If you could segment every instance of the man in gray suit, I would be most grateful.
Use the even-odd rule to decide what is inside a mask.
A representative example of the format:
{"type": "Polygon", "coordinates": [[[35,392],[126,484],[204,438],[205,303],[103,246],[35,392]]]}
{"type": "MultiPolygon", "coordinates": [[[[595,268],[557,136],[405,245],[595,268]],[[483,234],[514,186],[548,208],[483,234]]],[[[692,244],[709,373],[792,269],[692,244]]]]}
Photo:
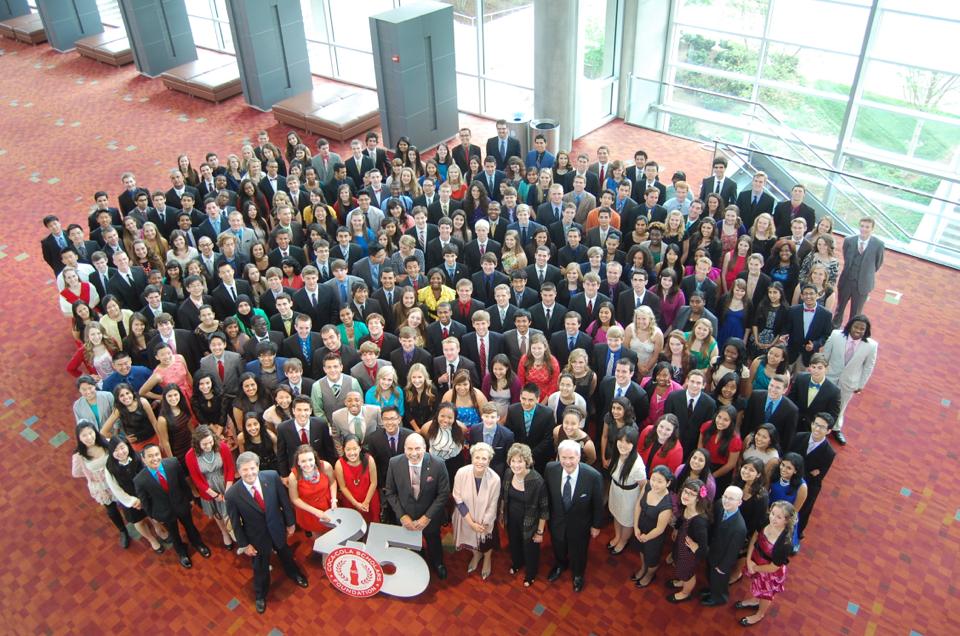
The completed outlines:
{"type": "Polygon", "coordinates": [[[349,304],[352,298],[352,292],[354,284],[365,282],[360,277],[348,274],[348,266],[347,262],[341,259],[332,260],[331,266],[332,278],[323,284],[327,286],[334,292],[334,296],[340,307],[349,304]]]}
{"type": "Polygon", "coordinates": [[[335,353],[328,353],[323,360],[324,377],[314,382],[311,391],[311,400],[314,416],[321,418],[324,422],[329,423],[335,411],[344,407],[347,394],[352,391],[360,392],[360,386],[356,379],[343,373],[343,365],[339,356],[335,353]]]}
{"type": "Polygon", "coordinates": [[[404,441],[404,454],[393,457],[388,465],[385,487],[386,500],[403,527],[413,531],[422,531],[427,545],[427,562],[434,567],[440,580],[447,579],[447,571],[443,563],[443,552],[440,534],[444,516],[444,508],[451,492],[450,482],[444,461],[426,452],[425,439],[419,433],[410,433],[404,441]]]}
{"type": "Polygon", "coordinates": [[[875,274],[883,264],[884,244],[880,239],[872,236],[875,226],[875,220],[869,217],[862,217],[859,223],[859,236],[848,236],[843,243],[844,266],[838,281],[838,302],[833,318],[833,328],[839,328],[843,321],[843,317],[848,301],[851,305],[850,317],[862,314],[863,307],[875,284],[875,274]]]}
{"type": "Polygon", "coordinates": [[[316,172],[317,178],[320,183],[327,183],[333,175],[333,167],[335,164],[342,163],[342,159],[337,153],[331,152],[328,140],[321,138],[317,141],[318,151],[311,159],[311,164],[314,168],[316,172]]]}
{"type": "Polygon", "coordinates": [[[225,394],[237,396],[240,390],[239,379],[244,370],[243,358],[240,354],[226,350],[227,338],[224,333],[218,331],[211,334],[208,339],[211,353],[201,359],[200,370],[209,372],[218,379],[225,394]]]}
{"type": "Polygon", "coordinates": [[[349,375],[356,379],[360,384],[363,394],[374,385],[377,374],[382,367],[387,366],[393,366],[390,362],[379,358],[380,353],[380,349],[374,342],[366,341],[360,345],[359,350],[361,362],[354,364],[349,371],[349,375]]]}
{"type": "Polygon", "coordinates": [[[359,391],[349,391],[346,396],[344,408],[338,409],[332,414],[331,423],[331,431],[338,454],[343,455],[343,441],[347,435],[353,434],[357,436],[362,446],[368,435],[374,432],[380,424],[380,407],[373,405],[364,405],[363,397],[359,391]]]}
{"type": "Polygon", "coordinates": [[[242,213],[236,209],[228,213],[229,232],[235,236],[236,240],[236,251],[247,259],[249,259],[251,246],[256,240],[256,236],[252,229],[245,227],[242,213]]]}

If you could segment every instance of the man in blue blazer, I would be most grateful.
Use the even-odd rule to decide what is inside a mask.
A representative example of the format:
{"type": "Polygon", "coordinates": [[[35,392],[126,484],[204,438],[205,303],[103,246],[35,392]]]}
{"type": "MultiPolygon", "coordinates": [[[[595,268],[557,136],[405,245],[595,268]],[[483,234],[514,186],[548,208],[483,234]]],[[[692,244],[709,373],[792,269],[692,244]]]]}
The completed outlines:
{"type": "Polygon", "coordinates": [[[804,371],[809,364],[811,356],[820,350],[832,332],[832,314],[825,308],[817,303],[817,290],[812,284],[804,284],[801,289],[801,303],[788,308],[789,331],[788,350],[790,364],[795,364],[795,371],[804,371]]]}
{"type": "Polygon", "coordinates": [[[525,164],[526,168],[535,167],[539,170],[553,168],[556,160],[555,156],[546,149],[546,141],[545,136],[541,134],[537,134],[534,139],[534,149],[529,151],[526,158],[525,164]]]}
{"type": "Polygon", "coordinates": [[[521,157],[521,148],[519,140],[509,135],[508,126],[506,120],[501,119],[496,122],[497,135],[486,140],[486,156],[494,156],[497,170],[504,170],[509,159],[514,156],[521,157]]]}

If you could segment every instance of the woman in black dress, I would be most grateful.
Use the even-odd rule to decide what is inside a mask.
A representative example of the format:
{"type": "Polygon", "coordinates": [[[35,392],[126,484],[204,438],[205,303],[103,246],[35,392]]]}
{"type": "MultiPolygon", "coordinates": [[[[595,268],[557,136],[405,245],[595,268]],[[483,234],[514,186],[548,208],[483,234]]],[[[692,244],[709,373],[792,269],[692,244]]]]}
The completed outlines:
{"type": "Polygon", "coordinates": [[[680,493],[681,513],[674,522],[675,532],[673,551],[675,567],[675,579],[668,584],[677,591],[668,595],[667,600],[673,603],[691,600],[696,582],[696,573],[706,555],[708,547],[708,535],[711,501],[704,483],[697,479],[689,479],[684,483],[680,493]]]}
{"type": "Polygon", "coordinates": [[[254,452],[260,459],[260,470],[277,470],[278,462],[276,450],[277,446],[277,435],[262,424],[261,419],[255,412],[249,412],[244,416],[243,431],[237,435],[238,448],[239,452],[254,452]]]}
{"type": "Polygon", "coordinates": [[[507,462],[511,479],[502,479],[501,520],[507,531],[511,561],[510,574],[514,575],[524,568],[524,587],[531,587],[538,572],[541,545],[543,540],[545,524],[549,517],[548,493],[544,480],[533,467],[534,462],[531,449],[526,444],[514,443],[507,452],[507,462]]]}
{"type": "Polygon", "coordinates": [[[133,478],[144,469],[144,465],[138,453],[132,451],[130,445],[118,435],[109,440],[108,445],[109,456],[106,463],[106,480],[108,487],[120,506],[124,517],[128,523],[132,523],[137,530],[149,543],[155,553],[161,554],[166,550],[161,541],[169,544],[169,536],[162,524],[151,519],[142,510],[140,501],[136,496],[133,478]]]}
{"type": "Polygon", "coordinates": [[[739,581],[746,563],[747,549],[750,538],[762,527],[766,524],[769,506],[769,496],[764,462],[758,458],[745,459],[738,475],[733,481],[733,485],[740,487],[743,491],[743,500],[740,508],[740,512],[744,519],[747,531],[746,538],[741,550],[737,564],[731,571],[731,584],[739,581]]]}
{"type": "Polygon", "coordinates": [[[191,401],[192,412],[198,423],[209,426],[220,440],[224,441],[232,450],[237,447],[235,427],[232,423],[231,414],[228,408],[230,397],[224,394],[220,383],[214,379],[213,373],[200,370],[194,378],[194,389],[191,401]]]}
{"type": "Polygon", "coordinates": [[[641,552],[643,559],[643,565],[632,578],[638,588],[647,587],[655,580],[660,561],[665,534],[672,515],[672,502],[669,492],[669,486],[675,477],[666,466],[657,466],[652,472],[646,485],[642,491],[636,507],[634,533],[641,545],[641,552]]]}

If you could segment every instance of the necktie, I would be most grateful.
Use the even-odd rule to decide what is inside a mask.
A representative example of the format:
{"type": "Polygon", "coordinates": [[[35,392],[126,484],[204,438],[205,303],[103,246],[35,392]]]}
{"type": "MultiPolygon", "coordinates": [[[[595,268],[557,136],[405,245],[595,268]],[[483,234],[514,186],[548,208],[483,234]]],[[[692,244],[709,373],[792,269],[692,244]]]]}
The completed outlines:
{"type": "Polygon", "coordinates": [[[545,279],[545,273],[543,269],[538,269],[538,275],[539,281],[541,285],[544,283],[545,279]]]}
{"type": "Polygon", "coordinates": [[[235,289],[231,285],[228,289],[233,300],[235,303],[237,300],[237,295],[235,289]]]}
{"type": "Polygon", "coordinates": [[[545,312],[546,321],[548,328],[551,321],[552,308],[546,308],[545,312]]]}
{"type": "Polygon", "coordinates": [[[420,471],[419,467],[411,465],[410,468],[410,472],[411,488],[415,499],[419,498],[420,490],[420,471]]]}
{"type": "Polygon", "coordinates": [[[527,243],[527,226],[522,226],[521,229],[521,244],[524,245],[527,243]]]}
{"type": "Polygon", "coordinates": [[[117,326],[118,330],[121,340],[125,339],[127,335],[127,331],[123,323],[122,319],[117,322],[117,326]]]}
{"type": "Polygon", "coordinates": [[[167,481],[162,473],[157,472],[157,479],[161,487],[165,492],[169,492],[169,486],[167,481]]]}
{"type": "Polygon", "coordinates": [[[453,377],[455,373],[455,369],[454,364],[450,363],[449,365],[448,363],[448,379],[447,384],[453,385],[452,384],[453,377]]]}
{"type": "Polygon", "coordinates": [[[390,291],[385,292],[385,293],[388,306],[392,306],[393,304],[393,293],[394,292],[390,291]]]}
{"type": "Polygon", "coordinates": [[[845,351],[844,360],[844,364],[848,364],[852,358],[855,351],[855,345],[856,341],[852,339],[849,339],[846,346],[845,351]]]}
{"type": "Polygon", "coordinates": [[[424,230],[419,230],[418,233],[419,237],[419,241],[422,247],[425,247],[426,239],[426,234],[424,230]]]}
{"type": "Polygon", "coordinates": [[[559,207],[555,206],[554,205],[553,209],[555,217],[555,220],[559,221],[560,219],[560,211],[559,207]]]}
{"type": "Polygon", "coordinates": [[[604,187],[605,179],[605,166],[601,164],[599,171],[599,178],[601,189],[605,188],[604,187]]]}
{"type": "Polygon", "coordinates": [[[606,375],[610,376],[614,375],[614,371],[616,356],[612,351],[608,351],[608,359],[606,369],[606,375]]]}
{"type": "Polygon", "coordinates": [[[756,207],[758,204],[759,197],[755,195],[752,200],[752,207],[756,207]]]}
{"type": "Polygon", "coordinates": [[[362,418],[358,416],[353,416],[353,425],[355,434],[361,442],[363,438],[364,429],[363,422],[362,418]]]}
{"type": "Polygon", "coordinates": [[[618,398],[623,396],[623,390],[621,387],[617,387],[616,393],[616,397],[618,397],[618,398]]]}
{"type": "Polygon", "coordinates": [[[576,337],[575,336],[572,336],[568,337],[568,348],[570,351],[574,350],[576,341],[576,337]]]}
{"type": "Polygon", "coordinates": [[[492,177],[488,175],[487,179],[488,185],[488,192],[492,194],[493,192],[493,177],[492,177]]]}
{"type": "Polygon", "coordinates": [[[389,440],[391,452],[393,454],[395,454],[397,449],[396,443],[397,441],[396,437],[390,437],[389,440]]]}
{"type": "Polygon", "coordinates": [[[295,398],[297,396],[300,394],[300,390],[299,386],[293,385],[291,383],[291,389],[295,398]]]}
{"type": "Polygon", "coordinates": [[[317,297],[316,292],[310,292],[310,300],[312,307],[316,308],[317,304],[317,297]]]}
{"type": "Polygon", "coordinates": [[[306,339],[301,339],[301,350],[304,360],[309,362],[311,358],[310,357],[310,350],[309,337],[306,339]]]}
{"type": "Polygon", "coordinates": [[[63,234],[61,234],[55,237],[58,245],[61,249],[66,247],[66,242],[64,238],[63,234]]]}
{"type": "Polygon", "coordinates": [[[261,510],[265,512],[265,502],[258,488],[255,486],[252,487],[253,497],[255,501],[261,510]]]}
{"type": "Polygon", "coordinates": [[[341,282],[340,284],[339,282],[341,301],[342,305],[347,303],[347,292],[346,283],[341,282]]]}
{"type": "Polygon", "coordinates": [[[300,443],[305,445],[309,444],[309,443],[305,428],[301,428],[299,432],[300,433],[299,438],[300,436],[300,443]]]}
{"type": "Polygon", "coordinates": [[[445,326],[441,326],[442,331],[442,335],[443,339],[446,339],[449,335],[449,331],[447,327],[445,326]]]}
{"type": "Polygon", "coordinates": [[[338,383],[333,385],[332,389],[334,394],[334,397],[338,399],[340,396],[341,389],[341,385],[338,383]]]}
{"type": "Polygon", "coordinates": [[[486,372],[486,349],[485,342],[484,338],[479,338],[479,357],[480,373],[481,377],[485,376],[486,372]]]}
{"type": "Polygon", "coordinates": [[[858,241],[858,253],[862,255],[864,251],[865,245],[866,244],[862,241],[858,241]]]}
{"type": "Polygon", "coordinates": [[[688,418],[692,417],[693,412],[694,408],[694,401],[691,397],[688,402],[687,409],[687,414],[688,418]]]}
{"type": "Polygon", "coordinates": [[[77,249],[79,253],[81,258],[86,258],[86,250],[85,245],[81,244],[77,246],[77,249]]]}
{"type": "Polygon", "coordinates": [[[225,375],[225,369],[222,360],[217,360],[217,368],[219,377],[222,383],[224,379],[225,375]]]}
{"type": "Polygon", "coordinates": [[[174,355],[176,355],[176,352],[177,354],[175,337],[171,337],[170,339],[166,341],[167,346],[170,348],[174,355]]]}
{"type": "Polygon", "coordinates": [[[565,481],[562,491],[562,500],[565,511],[571,508],[573,502],[572,485],[572,476],[568,474],[565,481]]]}
{"type": "Polygon", "coordinates": [[[481,256],[485,253],[486,246],[486,242],[484,242],[479,244],[479,252],[481,256]]]}
{"type": "Polygon", "coordinates": [[[587,303],[587,312],[588,318],[592,317],[593,311],[593,300],[588,300],[587,303]]]}
{"type": "MultiPolygon", "coordinates": [[[[132,274],[129,273],[125,275],[125,278],[130,286],[133,287],[134,285],[134,280],[132,274]]],[[[862,254],[862,250],[861,248],[861,252],[862,254]]]]}
{"type": "Polygon", "coordinates": [[[501,159],[505,161],[506,159],[506,140],[502,139],[500,141],[500,153],[501,159]]]}
{"type": "Polygon", "coordinates": [[[321,276],[323,280],[328,280],[329,276],[328,275],[328,270],[326,265],[322,265],[324,266],[321,266],[321,276]]]}
{"type": "Polygon", "coordinates": [[[521,334],[520,339],[520,349],[521,355],[526,355],[527,353],[526,336],[521,334]]]}
{"type": "Polygon", "coordinates": [[[765,410],[765,422],[769,422],[771,419],[774,410],[772,402],[768,400],[765,410]]]}

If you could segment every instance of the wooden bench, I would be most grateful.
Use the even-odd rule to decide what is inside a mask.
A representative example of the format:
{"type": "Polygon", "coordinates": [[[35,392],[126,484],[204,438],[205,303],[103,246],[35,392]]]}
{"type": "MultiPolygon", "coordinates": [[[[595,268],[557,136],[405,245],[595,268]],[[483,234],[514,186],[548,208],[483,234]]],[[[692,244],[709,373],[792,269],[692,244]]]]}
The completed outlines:
{"type": "Polygon", "coordinates": [[[76,40],[76,49],[80,55],[103,63],[118,67],[128,64],[134,60],[129,42],[123,29],[110,28],[101,33],[76,40]]]}
{"type": "Polygon", "coordinates": [[[380,125],[379,101],[376,92],[369,90],[345,86],[332,88],[328,87],[319,87],[281,101],[273,106],[273,112],[277,121],[337,141],[346,141],[380,125]]]}
{"type": "Polygon", "coordinates": [[[31,13],[21,16],[2,21],[0,21],[0,36],[30,44],[35,45],[48,41],[40,15],[36,13],[31,13]]]}
{"type": "Polygon", "coordinates": [[[167,88],[217,103],[241,93],[242,89],[239,71],[236,60],[233,56],[198,50],[199,59],[179,66],[162,73],[160,77],[167,88]]]}

